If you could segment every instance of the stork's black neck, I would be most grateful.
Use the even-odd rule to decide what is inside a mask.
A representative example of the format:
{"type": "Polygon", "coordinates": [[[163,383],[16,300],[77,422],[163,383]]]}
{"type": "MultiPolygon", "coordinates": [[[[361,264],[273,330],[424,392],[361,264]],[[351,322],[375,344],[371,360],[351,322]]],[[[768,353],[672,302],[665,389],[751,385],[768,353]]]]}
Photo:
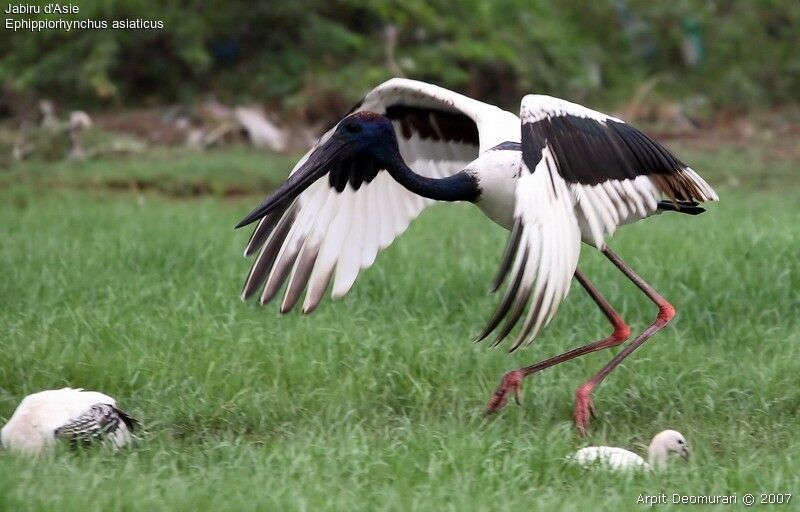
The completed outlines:
{"type": "Polygon", "coordinates": [[[405,188],[418,195],[438,201],[466,201],[473,202],[478,199],[480,192],[476,178],[472,175],[462,170],[451,176],[443,178],[430,178],[418,174],[408,167],[398,152],[387,160],[386,164],[387,170],[392,177],[405,188]]]}

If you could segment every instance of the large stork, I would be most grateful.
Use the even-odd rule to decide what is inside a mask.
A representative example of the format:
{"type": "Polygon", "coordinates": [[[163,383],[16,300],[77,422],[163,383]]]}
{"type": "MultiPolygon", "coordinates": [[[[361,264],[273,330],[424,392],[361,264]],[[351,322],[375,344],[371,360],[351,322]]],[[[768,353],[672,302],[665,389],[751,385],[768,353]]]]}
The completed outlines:
{"type": "Polygon", "coordinates": [[[519,404],[521,382],[526,376],[576,357],[621,344],[631,335],[626,323],[577,266],[582,241],[598,249],[659,308],[656,320],[577,391],[574,418],[580,433],[584,435],[594,408],[590,394],[621,361],[674,318],[675,308],[607,247],[604,239],[619,226],[665,210],[694,214],[704,212],[697,202],[717,200],[717,195],[702,178],[655,141],[623,121],[564,100],[542,95],[527,95],[522,100],[520,116],[428,83],[396,78],[377,86],[345,117],[319,139],[293,169],[288,179],[239,223],[238,227],[259,221],[245,249],[245,257],[258,252],[240,295],[246,300],[261,288],[260,304],[273,300],[288,279],[279,311],[289,312],[305,292],[302,313],[314,311],[332,279],[332,298],[342,297],[350,290],[359,272],[373,264],[378,253],[389,245],[427,205],[435,201],[466,201],[474,203],[491,219],[511,232],[492,290],[497,291],[507,279],[504,295],[479,340],[498,329],[494,345],[502,341],[522,318],[521,328],[510,350],[530,342],[553,317],[574,276],[614,326],[610,336],[524,368],[508,372],[487,405],[487,414],[501,409],[512,394],[519,404]]]}

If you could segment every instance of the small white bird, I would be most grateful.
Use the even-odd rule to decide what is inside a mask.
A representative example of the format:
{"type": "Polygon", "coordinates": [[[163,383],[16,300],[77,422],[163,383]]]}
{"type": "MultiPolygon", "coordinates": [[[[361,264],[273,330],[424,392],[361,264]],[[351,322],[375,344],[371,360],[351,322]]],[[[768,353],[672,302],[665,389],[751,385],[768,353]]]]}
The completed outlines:
{"type": "Polygon", "coordinates": [[[56,390],[48,390],[29,395],[23,399],[6,425],[0,431],[0,441],[4,448],[33,455],[54,444],[60,439],[68,441],[74,446],[107,439],[115,450],[130,442],[133,429],[138,425],[138,421],[119,409],[114,399],[102,393],[80,389],[64,388],[56,390]]]}
{"type": "Polygon", "coordinates": [[[586,467],[598,465],[614,470],[623,470],[638,469],[649,470],[655,468],[660,469],[665,467],[670,452],[679,453],[685,460],[689,455],[689,447],[683,435],[675,430],[666,430],[657,434],[652,440],[648,448],[648,461],[631,451],[616,447],[600,446],[587,447],[577,451],[571,459],[574,462],[586,467]]]}

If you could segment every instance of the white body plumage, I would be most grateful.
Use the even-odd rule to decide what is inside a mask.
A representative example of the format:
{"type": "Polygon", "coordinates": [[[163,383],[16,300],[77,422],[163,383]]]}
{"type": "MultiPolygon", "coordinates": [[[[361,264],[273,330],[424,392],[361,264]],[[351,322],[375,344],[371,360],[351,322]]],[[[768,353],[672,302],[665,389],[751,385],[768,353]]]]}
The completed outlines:
{"type": "Polygon", "coordinates": [[[600,467],[613,470],[649,470],[655,468],[663,468],[666,464],[669,453],[676,453],[687,459],[689,453],[689,448],[683,435],[673,430],[665,430],[654,437],[648,448],[648,461],[635,453],[622,448],[605,446],[593,446],[580,449],[571,457],[571,461],[586,467],[600,467]]]}
{"type": "Polygon", "coordinates": [[[514,196],[522,165],[522,153],[518,150],[491,150],[483,153],[466,168],[467,172],[472,173],[476,179],[481,191],[481,196],[475,204],[493,221],[503,227],[510,230],[514,222],[514,213],[515,203],[514,196]]]}
{"type": "Polygon", "coordinates": [[[606,467],[613,470],[636,469],[649,469],[649,464],[640,456],[628,450],[622,448],[605,446],[591,446],[579,450],[574,456],[574,461],[583,466],[590,466],[596,464],[601,464],[606,467]]]}
{"type": "Polygon", "coordinates": [[[99,392],[68,388],[55,390],[48,390],[29,395],[24,398],[0,433],[0,439],[4,448],[28,454],[36,454],[56,443],[58,439],[66,439],[73,442],[87,442],[98,439],[107,439],[115,450],[131,441],[131,428],[135,420],[117,408],[116,401],[111,397],[99,392]]]}

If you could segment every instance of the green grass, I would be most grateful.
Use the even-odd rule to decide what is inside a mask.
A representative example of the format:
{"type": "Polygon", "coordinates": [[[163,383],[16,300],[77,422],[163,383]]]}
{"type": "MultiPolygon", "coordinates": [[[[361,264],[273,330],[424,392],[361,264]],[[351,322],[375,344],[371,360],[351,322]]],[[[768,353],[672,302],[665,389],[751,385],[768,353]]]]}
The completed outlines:
{"type": "MultiPolygon", "coordinates": [[[[142,193],[106,190],[105,182],[128,177],[200,184],[208,178],[258,191],[276,181],[289,163],[246,151],[184,156],[178,154],[46,167],[33,163],[4,172],[0,200],[0,419],[5,422],[24,394],[67,385],[104,390],[143,421],[147,431],[135,446],[116,455],[101,450],[63,451],[35,460],[0,452],[0,510],[410,510],[564,510],[635,509],[639,493],[717,494],[755,492],[800,492],[798,420],[800,415],[800,242],[798,181],[791,162],[766,163],[760,152],[725,151],[683,154],[718,187],[723,201],[701,217],[665,215],[622,229],[611,246],[677,306],[676,322],[641,348],[604,382],[594,397],[599,414],[586,441],[577,437],[571,423],[574,389],[617,352],[603,351],[539,374],[525,382],[523,407],[509,406],[488,423],[481,418],[482,407],[504,372],[608,334],[609,325],[576,285],[554,321],[532,348],[511,355],[471,343],[498,299],[485,293],[503,248],[505,234],[472,207],[447,205],[429,209],[361,278],[345,301],[324,303],[311,317],[278,315],[275,304],[263,309],[237,299],[249,262],[239,256],[249,233],[230,229],[258,199],[209,196],[177,201],[168,187],[142,193]],[[590,442],[642,449],[654,433],[670,426],[684,432],[695,452],[688,463],[677,462],[664,474],[627,476],[583,471],[563,463],[566,455],[590,442]]],[[[637,331],[654,317],[654,307],[594,251],[585,250],[580,265],[637,331]]]]}
{"type": "Polygon", "coordinates": [[[268,191],[279,185],[297,160],[297,156],[287,155],[265,157],[265,153],[245,148],[237,148],[225,151],[211,151],[205,152],[163,148],[156,148],[145,154],[119,154],[110,159],[93,159],[85,161],[69,160],[47,163],[37,160],[20,162],[4,169],[0,165],[0,187],[24,184],[39,187],[56,187],[110,191],[156,192],[175,197],[190,197],[207,194],[236,196],[259,191],[268,191]]]}

